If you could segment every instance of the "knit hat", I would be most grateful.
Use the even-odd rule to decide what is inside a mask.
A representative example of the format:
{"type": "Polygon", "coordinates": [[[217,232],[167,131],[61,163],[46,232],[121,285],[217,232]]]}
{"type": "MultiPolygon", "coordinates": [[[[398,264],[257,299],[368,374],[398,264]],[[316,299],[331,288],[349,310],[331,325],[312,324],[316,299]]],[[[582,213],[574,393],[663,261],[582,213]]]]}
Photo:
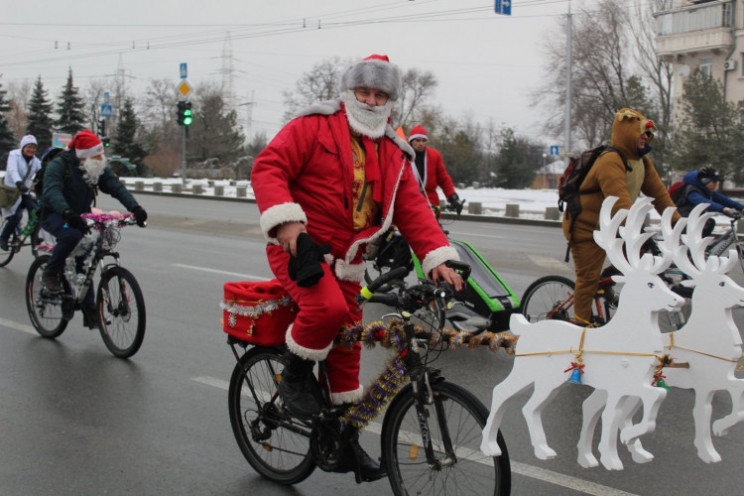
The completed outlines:
{"type": "Polygon", "coordinates": [[[75,135],[68,145],[68,149],[75,149],[76,155],[79,159],[85,159],[97,156],[103,154],[104,150],[103,144],[99,137],[89,130],[85,129],[75,135]]]}
{"type": "Polygon", "coordinates": [[[401,73],[399,68],[390,62],[388,57],[384,55],[373,54],[349,67],[341,77],[340,86],[340,91],[352,90],[355,88],[364,87],[377,89],[385,92],[391,101],[396,101],[399,96],[401,85],[401,73]]]}
{"type": "Polygon", "coordinates": [[[21,138],[20,144],[20,148],[21,150],[26,146],[30,144],[38,145],[36,138],[32,135],[26,135],[21,138]]]}
{"type": "Polygon", "coordinates": [[[417,125],[412,128],[409,135],[408,140],[409,144],[413,140],[419,138],[424,139],[428,141],[427,133],[423,126],[417,125]]]}

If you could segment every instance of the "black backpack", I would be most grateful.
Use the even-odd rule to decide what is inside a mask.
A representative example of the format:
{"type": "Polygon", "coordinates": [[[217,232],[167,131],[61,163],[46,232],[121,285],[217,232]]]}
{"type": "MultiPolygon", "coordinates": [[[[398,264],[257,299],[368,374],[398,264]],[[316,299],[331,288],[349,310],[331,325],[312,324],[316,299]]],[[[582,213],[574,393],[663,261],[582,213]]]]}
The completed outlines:
{"type": "MultiPolygon", "coordinates": [[[[43,179],[46,168],[49,162],[61,154],[64,150],[63,148],[53,147],[49,147],[44,153],[41,158],[41,169],[36,174],[33,190],[36,195],[37,199],[41,199],[43,192],[43,179]]],[[[68,184],[71,174],[69,166],[68,164],[65,169],[64,180],[65,184],[68,184]]]]}

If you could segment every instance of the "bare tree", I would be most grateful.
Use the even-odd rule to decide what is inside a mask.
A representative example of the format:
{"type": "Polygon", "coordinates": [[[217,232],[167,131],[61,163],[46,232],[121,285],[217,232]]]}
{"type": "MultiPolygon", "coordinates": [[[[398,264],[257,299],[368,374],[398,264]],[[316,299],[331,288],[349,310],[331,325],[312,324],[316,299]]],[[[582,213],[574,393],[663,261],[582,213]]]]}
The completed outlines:
{"type": "Polygon", "coordinates": [[[314,103],[338,97],[339,93],[339,80],[345,66],[340,58],[336,57],[317,63],[296,82],[294,91],[287,91],[283,92],[286,110],[284,116],[285,122],[290,120],[302,109],[314,103]]]}
{"type": "Polygon", "coordinates": [[[438,84],[436,78],[432,72],[428,71],[422,71],[412,68],[404,72],[402,79],[402,90],[399,100],[396,104],[393,116],[393,122],[394,126],[403,126],[404,129],[410,129],[411,126],[421,123],[424,117],[430,115],[432,108],[426,103],[433,94],[438,84]]]}
{"type": "Polygon", "coordinates": [[[24,136],[28,123],[28,103],[30,99],[32,87],[32,83],[28,79],[20,83],[13,82],[9,83],[7,97],[10,102],[10,110],[6,116],[8,120],[8,124],[13,133],[17,136],[24,136]]]}

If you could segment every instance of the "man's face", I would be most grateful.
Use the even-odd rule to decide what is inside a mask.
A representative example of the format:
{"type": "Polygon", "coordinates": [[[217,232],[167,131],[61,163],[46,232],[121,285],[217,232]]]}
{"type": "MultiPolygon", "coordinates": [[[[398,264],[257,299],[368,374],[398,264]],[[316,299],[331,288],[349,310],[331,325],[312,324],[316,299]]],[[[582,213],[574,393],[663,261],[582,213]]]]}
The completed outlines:
{"type": "Polygon", "coordinates": [[[638,141],[637,146],[639,150],[644,150],[648,142],[648,134],[647,132],[643,132],[638,139],[638,141]]]}
{"type": "Polygon", "coordinates": [[[718,181],[713,180],[706,184],[705,183],[705,187],[711,191],[715,191],[717,189],[718,185],[718,181]]]}
{"type": "Polygon", "coordinates": [[[427,141],[425,138],[414,138],[410,143],[413,148],[416,152],[421,152],[425,150],[427,141]]]}
{"type": "Polygon", "coordinates": [[[363,87],[354,88],[354,95],[358,101],[373,107],[384,106],[388,101],[389,97],[387,93],[378,89],[363,87]]]}
{"type": "Polygon", "coordinates": [[[25,146],[24,146],[22,150],[22,155],[29,158],[33,156],[35,153],[37,149],[37,145],[35,144],[29,144],[25,146]]]}

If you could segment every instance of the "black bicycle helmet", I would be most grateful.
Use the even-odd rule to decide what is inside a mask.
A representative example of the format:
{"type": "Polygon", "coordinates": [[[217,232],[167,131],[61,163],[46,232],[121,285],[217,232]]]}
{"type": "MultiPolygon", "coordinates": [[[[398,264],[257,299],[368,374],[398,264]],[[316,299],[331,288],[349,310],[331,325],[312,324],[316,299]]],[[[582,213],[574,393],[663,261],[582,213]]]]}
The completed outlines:
{"type": "Polygon", "coordinates": [[[698,179],[701,183],[705,185],[713,181],[717,181],[720,182],[721,178],[718,172],[714,168],[710,167],[706,167],[698,170],[698,179]]]}

